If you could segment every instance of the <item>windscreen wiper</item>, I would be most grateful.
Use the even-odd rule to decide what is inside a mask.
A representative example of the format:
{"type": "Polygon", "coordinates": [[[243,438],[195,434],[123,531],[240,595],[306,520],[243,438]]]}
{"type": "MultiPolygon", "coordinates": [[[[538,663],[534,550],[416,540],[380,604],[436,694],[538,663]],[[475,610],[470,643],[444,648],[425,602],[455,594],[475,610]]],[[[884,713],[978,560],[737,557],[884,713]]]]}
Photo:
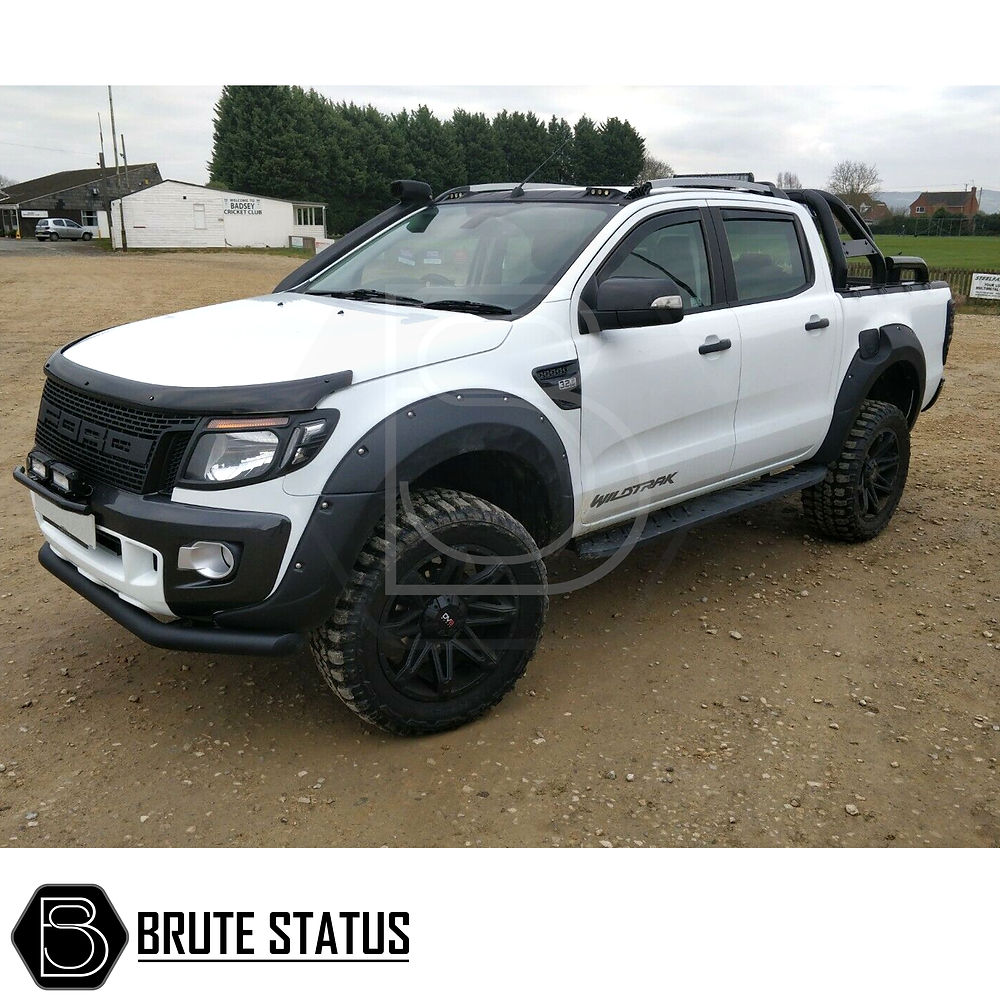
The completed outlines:
{"type": "Polygon", "coordinates": [[[444,299],[422,303],[425,308],[467,312],[484,315],[510,315],[513,310],[497,305],[479,301],[452,299],[444,299]]]}
{"type": "Polygon", "coordinates": [[[672,280],[691,296],[693,300],[697,300],[695,308],[704,304],[698,295],[688,284],[661,265],[634,250],[630,253],[660,271],[665,275],[672,280]]]}
{"type": "Polygon", "coordinates": [[[362,301],[380,301],[392,303],[419,305],[424,305],[423,300],[408,296],[399,295],[382,290],[365,288],[359,288],[350,290],[320,291],[307,291],[306,294],[319,295],[362,301]]]}

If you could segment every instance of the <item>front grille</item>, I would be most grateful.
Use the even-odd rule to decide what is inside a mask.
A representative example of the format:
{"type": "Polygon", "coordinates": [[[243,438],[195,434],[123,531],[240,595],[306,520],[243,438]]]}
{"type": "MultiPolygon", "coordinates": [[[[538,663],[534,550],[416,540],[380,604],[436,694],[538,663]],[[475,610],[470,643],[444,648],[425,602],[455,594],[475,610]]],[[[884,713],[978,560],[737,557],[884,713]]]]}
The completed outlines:
{"type": "Polygon", "coordinates": [[[49,379],[44,386],[36,431],[36,444],[52,457],[64,461],[91,479],[134,493],[155,493],[171,489],[178,473],[183,454],[198,422],[198,417],[139,409],[95,397],[49,379]]]}

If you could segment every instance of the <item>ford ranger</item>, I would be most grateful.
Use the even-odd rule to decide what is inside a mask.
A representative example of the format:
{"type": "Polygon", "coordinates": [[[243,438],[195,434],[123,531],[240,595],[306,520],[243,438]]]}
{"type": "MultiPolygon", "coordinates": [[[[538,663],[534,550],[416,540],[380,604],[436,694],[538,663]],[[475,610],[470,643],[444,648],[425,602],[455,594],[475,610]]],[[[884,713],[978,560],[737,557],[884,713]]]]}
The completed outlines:
{"type": "Polygon", "coordinates": [[[913,424],[940,394],[953,324],[951,292],[919,259],[883,257],[859,214],[828,193],[718,177],[671,177],[634,187],[494,184],[455,188],[435,197],[425,183],[404,180],[392,186],[397,203],[292,272],[272,294],[153,318],[83,336],[48,358],[34,445],[14,477],[28,489],[43,542],[38,558],[51,573],[146,642],[173,649],[269,655],[292,653],[308,642],[325,680],[350,708],[372,724],[410,735],[464,724],[497,703],[523,673],[539,639],[549,597],[544,559],[565,546],[607,568],[634,546],[797,491],[810,529],[849,543],[872,539],[888,524],[905,486],[913,424]]]}

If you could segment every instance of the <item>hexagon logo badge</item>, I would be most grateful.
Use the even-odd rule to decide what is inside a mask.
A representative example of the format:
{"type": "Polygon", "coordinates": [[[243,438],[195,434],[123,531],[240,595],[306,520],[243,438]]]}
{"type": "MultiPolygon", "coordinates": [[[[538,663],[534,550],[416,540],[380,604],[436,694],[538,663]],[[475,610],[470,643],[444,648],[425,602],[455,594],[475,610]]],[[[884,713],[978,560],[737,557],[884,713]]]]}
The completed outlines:
{"type": "Polygon", "coordinates": [[[11,936],[14,946],[32,977],[40,988],[65,990],[84,989],[93,990],[102,986],[127,944],[129,934],[103,889],[96,885],[61,885],[46,884],[37,889],[15,926],[11,936]]]}

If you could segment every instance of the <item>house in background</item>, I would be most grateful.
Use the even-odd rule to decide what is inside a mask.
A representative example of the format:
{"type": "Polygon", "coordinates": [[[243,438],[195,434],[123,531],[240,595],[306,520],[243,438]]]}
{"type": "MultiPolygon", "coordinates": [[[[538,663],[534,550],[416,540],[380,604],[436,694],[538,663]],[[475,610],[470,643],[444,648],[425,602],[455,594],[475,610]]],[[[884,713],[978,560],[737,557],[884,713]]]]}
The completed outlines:
{"type": "Polygon", "coordinates": [[[127,171],[96,167],[61,172],[7,186],[0,196],[0,234],[12,237],[19,233],[22,238],[32,238],[38,220],[44,218],[63,218],[71,220],[90,230],[94,236],[108,237],[110,233],[106,207],[112,199],[160,182],[161,176],[156,163],[129,165],[127,171]]]}
{"type": "Polygon", "coordinates": [[[872,200],[863,200],[859,207],[859,211],[864,221],[870,225],[884,221],[890,218],[892,213],[885,202],[872,199],[872,200]]]}
{"type": "Polygon", "coordinates": [[[910,217],[931,217],[938,211],[943,209],[950,215],[959,216],[968,219],[973,219],[979,210],[980,204],[977,195],[977,190],[974,185],[970,191],[956,192],[922,192],[916,200],[911,203],[909,210],[910,217]]]}

